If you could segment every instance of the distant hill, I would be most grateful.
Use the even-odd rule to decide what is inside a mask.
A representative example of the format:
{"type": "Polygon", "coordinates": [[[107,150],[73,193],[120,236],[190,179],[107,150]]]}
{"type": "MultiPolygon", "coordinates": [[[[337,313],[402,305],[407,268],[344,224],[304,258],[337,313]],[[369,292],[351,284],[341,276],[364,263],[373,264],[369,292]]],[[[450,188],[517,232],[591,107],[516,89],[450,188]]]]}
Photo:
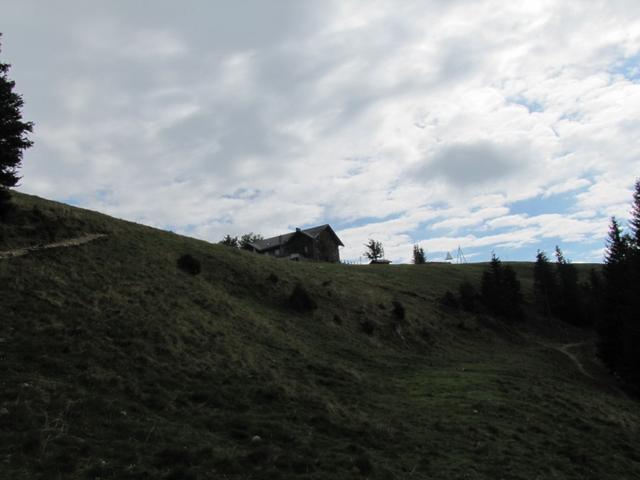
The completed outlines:
{"type": "MultiPolygon", "coordinates": [[[[354,266],[283,261],[201,241],[16,192],[17,209],[0,228],[0,252],[36,247],[22,255],[0,260],[0,479],[278,479],[423,479],[427,478],[510,479],[640,479],[640,404],[622,394],[594,357],[592,334],[538,316],[529,308],[526,322],[509,324],[489,316],[442,307],[438,299],[465,279],[477,284],[484,266],[431,264],[354,266]],[[43,248],[50,243],[90,237],[84,244],[43,248]],[[290,301],[295,288],[303,297],[290,301]]],[[[531,297],[532,263],[515,263],[527,299],[531,297]]]]}

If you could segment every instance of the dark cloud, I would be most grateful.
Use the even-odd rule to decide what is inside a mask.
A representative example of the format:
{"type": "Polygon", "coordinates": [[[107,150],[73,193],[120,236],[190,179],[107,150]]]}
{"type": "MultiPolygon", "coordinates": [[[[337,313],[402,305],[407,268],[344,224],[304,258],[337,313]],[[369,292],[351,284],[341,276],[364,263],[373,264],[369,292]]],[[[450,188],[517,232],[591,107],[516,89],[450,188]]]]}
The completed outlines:
{"type": "Polygon", "coordinates": [[[437,178],[443,178],[450,184],[457,187],[466,187],[501,180],[527,167],[531,159],[526,148],[517,148],[513,146],[500,145],[489,141],[480,141],[471,143],[455,143],[443,147],[434,154],[432,158],[421,165],[415,173],[420,180],[427,181],[437,178]]]}

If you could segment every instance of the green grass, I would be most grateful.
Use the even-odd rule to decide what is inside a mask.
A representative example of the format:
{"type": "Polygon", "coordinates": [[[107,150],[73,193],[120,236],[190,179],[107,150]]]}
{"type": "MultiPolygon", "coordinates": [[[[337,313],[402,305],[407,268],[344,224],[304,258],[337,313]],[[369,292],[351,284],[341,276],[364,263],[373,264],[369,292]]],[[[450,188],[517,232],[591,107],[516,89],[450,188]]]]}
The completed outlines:
{"type": "MultiPolygon", "coordinates": [[[[328,478],[619,479],[640,477],[640,405],[620,392],[593,355],[592,334],[537,317],[529,308],[526,322],[510,325],[483,314],[471,314],[439,307],[438,298],[465,278],[477,285],[484,265],[351,266],[280,261],[172,234],[25,195],[15,194],[16,212],[0,229],[0,251],[92,233],[107,233],[107,238],[77,247],[46,250],[0,262],[0,477],[57,479],[328,478]],[[299,282],[319,305],[312,313],[297,313],[288,306],[288,297],[299,282]],[[586,341],[576,352],[595,379],[582,376],[569,358],[546,345],[586,341]],[[202,262],[202,273],[194,276],[177,269],[176,260],[187,252],[202,262]],[[400,320],[393,312],[393,301],[402,303],[407,316],[400,320]],[[375,329],[370,336],[363,331],[365,321],[375,329]]],[[[530,300],[532,263],[513,264],[530,300]]]]}

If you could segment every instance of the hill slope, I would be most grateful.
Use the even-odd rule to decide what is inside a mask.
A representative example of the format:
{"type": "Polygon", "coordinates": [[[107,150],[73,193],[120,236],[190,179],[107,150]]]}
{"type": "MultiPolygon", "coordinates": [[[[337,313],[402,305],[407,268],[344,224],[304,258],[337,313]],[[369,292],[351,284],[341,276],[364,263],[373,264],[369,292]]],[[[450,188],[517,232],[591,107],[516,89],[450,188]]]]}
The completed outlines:
{"type": "MultiPolygon", "coordinates": [[[[617,390],[594,359],[590,334],[535,317],[512,327],[485,315],[474,315],[439,307],[438,298],[465,278],[477,283],[483,265],[350,266],[279,261],[161,231],[30,196],[14,194],[17,210],[0,229],[0,252],[95,234],[106,235],[84,244],[34,250],[22,256],[0,259],[0,478],[175,478],[390,478],[577,478],[640,478],[640,407],[617,390]],[[299,283],[317,304],[315,311],[293,309],[288,298],[299,283]],[[188,253],[200,261],[202,272],[195,276],[177,268],[177,259],[188,253]]],[[[530,293],[532,264],[515,264],[524,287],[530,293]]]]}

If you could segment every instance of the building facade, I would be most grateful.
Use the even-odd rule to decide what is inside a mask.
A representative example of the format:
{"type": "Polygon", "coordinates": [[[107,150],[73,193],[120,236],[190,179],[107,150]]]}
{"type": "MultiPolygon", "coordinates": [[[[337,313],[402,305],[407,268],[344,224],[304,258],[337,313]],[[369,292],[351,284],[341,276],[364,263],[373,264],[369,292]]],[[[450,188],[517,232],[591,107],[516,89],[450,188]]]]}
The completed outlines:
{"type": "Polygon", "coordinates": [[[344,245],[330,226],[326,224],[320,226],[304,229],[297,228],[294,232],[256,241],[251,244],[251,250],[261,254],[269,255],[280,258],[288,258],[294,260],[299,260],[303,259],[308,260],[330,262],[340,262],[339,247],[344,245]]]}

